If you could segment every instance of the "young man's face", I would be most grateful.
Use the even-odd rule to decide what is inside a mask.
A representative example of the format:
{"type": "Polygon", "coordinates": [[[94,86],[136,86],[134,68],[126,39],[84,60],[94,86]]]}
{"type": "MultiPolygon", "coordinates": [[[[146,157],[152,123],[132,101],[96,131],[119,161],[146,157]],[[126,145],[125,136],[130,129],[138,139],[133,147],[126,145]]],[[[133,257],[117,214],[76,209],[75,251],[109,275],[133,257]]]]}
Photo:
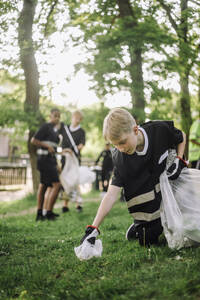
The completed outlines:
{"type": "Polygon", "coordinates": [[[71,122],[73,126],[77,126],[81,123],[82,119],[81,115],[77,114],[73,114],[72,117],[72,118],[71,122]]]}
{"type": "Polygon", "coordinates": [[[138,138],[138,127],[136,126],[134,126],[132,132],[127,134],[128,133],[122,134],[122,136],[117,140],[113,140],[111,141],[114,146],[121,152],[125,153],[129,155],[132,155],[136,150],[138,138]]]}
{"type": "Polygon", "coordinates": [[[56,126],[60,121],[60,112],[58,111],[53,111],[55,112],[51,113],[50,117],[51,123],[55,124],[56,126]]]}

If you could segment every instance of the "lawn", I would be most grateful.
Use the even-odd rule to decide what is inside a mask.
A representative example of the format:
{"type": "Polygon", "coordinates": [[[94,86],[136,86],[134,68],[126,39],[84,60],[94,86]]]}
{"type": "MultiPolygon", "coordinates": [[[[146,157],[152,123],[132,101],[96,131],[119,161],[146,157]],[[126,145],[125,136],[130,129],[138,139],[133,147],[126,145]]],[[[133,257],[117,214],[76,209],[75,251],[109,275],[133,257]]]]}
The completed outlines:
{"type": "MultiPolygon", "coordinates": [[[[125,233],[132,221],[127,211],[125,203],[118,201],[102,225],[100,237],[103,243],[103,253],[101,258],[94,258],[88,261],[79,261],[74,253],[74,247],[78,245],[87,224],[91,223],[100,202],[91,200],[91,192],[85,199],[84,209],[82,213],[76,213],[75,204],[71,204],[69,213],[63,214],[55,221],[35,222],[35,214],[31,214],[0,218],[0,299],[25,299],[29,300],[52,299],[82,299],[86,300],[107,299],[183,299],[200,299],[200,248],[188,248],[177,251],[173,251],[168,248],[162,236],[160,246],[154,246],[149,249],[140,247],[136,242],[129,242],[125,240],[125,233]]],[[[34,197],[29,196],[29,198],[21,200],[20,209],[27,208],[27,201],[31,202],[29,206],[34,206],[34,197]]],[[[13,204],[13,206],[19,214],[19,205],[13,204]]],[[[12,208],[4,205],[3,211],[12,208]]],[[[61,212],[59,207],[56,211],[61,212]]],[[[2,209],[0,204],[0,214],[2,209]]]]}

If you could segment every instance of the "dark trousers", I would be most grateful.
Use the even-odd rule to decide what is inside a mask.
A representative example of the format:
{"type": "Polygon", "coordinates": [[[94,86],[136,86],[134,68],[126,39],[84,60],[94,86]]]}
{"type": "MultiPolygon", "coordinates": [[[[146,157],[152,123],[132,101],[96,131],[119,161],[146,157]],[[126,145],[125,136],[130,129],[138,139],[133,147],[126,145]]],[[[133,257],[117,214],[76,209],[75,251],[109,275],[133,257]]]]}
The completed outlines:
{"type": "Polygon", "coordinates": [[[199,160],[195,161],[192,161],[191,164],[191,168],[195,168],[200,169],[200,165],[199,160]],[[198,168],[197,166],[198,164],[198,168]]]}
{"type": "Polygon", "coordinates": [[[106,170],[104,170],[103,168],[101,176],[103,189],[104,192],[107,192],[108,187],[112,172],[112,171],[104,169],[106,170]]]}
{"type": "Polygon", "coordinates": [[[148,246],[152,244],[157,244],[159,236],[162,234],[163,230],[163,228],[161,224],[161,220],[160,218],[150,222],[146,222],[136,221],[134,222],[136,234],[136,238],[138,238],[139,242],[140,245],[144,246],[148,246]]]}

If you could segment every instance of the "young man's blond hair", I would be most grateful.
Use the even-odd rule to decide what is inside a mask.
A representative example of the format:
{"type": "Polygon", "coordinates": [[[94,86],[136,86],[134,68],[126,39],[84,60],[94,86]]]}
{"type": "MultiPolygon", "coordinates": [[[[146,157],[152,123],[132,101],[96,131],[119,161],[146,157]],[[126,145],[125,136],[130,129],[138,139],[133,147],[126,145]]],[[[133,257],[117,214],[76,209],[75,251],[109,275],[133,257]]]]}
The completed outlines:
{"type": "Polygon", "coordinates": [[[113,108],[109,113],[104,120],[103,129],[103,134],[104,138],[108,141],[117,140],[124,134],[128,134],[132,132],[133,126],[137,125],[136,124],[135,120],[131,114],[126,110],[122,108],[113,108]]]}
{"type": "Polygon", "coordinates": [[[76,116],[80,117],[80,118],[82,122],[83,117],[83,113],[79,110],[74,110],[76,111],[72,112],[72,116],[76,116]]]}

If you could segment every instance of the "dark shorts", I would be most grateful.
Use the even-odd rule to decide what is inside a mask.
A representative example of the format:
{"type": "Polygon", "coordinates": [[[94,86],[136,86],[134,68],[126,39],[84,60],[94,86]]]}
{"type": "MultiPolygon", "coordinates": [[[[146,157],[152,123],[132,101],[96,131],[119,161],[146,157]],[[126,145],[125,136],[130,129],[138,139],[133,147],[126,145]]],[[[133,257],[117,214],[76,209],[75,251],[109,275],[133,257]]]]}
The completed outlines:
{"type": "Polygon", "coordinates": [[[40,173],[40,183],[41,183],[47,186],[52,186],[52,183],[59,182],[59,175],[57,167],[56,160],[52,159],[46,159],[48,158],[42,159],[44,158],[39,158],[37,163],[37,167],[40,173]]]}

